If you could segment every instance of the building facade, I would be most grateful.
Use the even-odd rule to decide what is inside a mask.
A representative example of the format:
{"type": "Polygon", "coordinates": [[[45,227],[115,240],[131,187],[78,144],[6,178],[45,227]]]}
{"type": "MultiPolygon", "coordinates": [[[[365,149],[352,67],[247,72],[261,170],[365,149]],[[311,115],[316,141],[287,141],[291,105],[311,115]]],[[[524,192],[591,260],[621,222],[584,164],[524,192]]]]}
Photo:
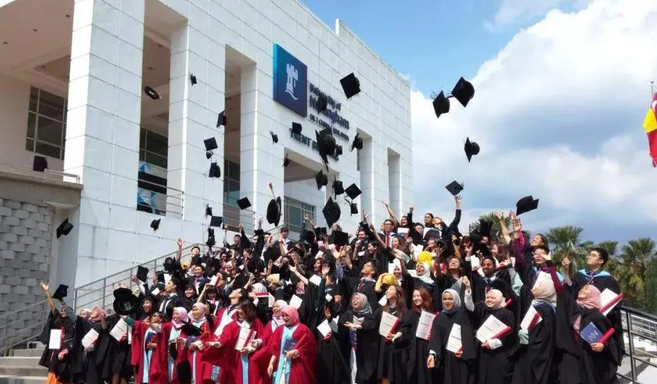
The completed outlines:
{"type": "MultiPolygon", "coordinates": [[[[306,213],[319,226],[326,226],[322,211],[328,197],[334,196],[331,183],[336,177],[347,186],[355,182],[363,192],[355,201],[377,225],[388,215],[381,201],[388,200],[395,213],[404,211],[412,201],[410,85],[338,20],[334,29],[322,23],[308,8],[296,0],[0,0],[0,169],[10,178],[19,176],[35,184],[29,201],[0,190],[0,199],[13,226],[1,226],[7,219],[0,215],[0,248],[7,244],[6,260],[26,258],[20,244],[14,252],[4,237],[19,245],[26,235],[13,233],[34,215],[41,236],[34,258],[48,260],[50,281],[79,286],[172,251],[179,237],[187,244],[204,243],[210,219],[204,213],[207,204],[232,227],[240,223],[251,232],[274,195],[283,198],[283,222],[296,236],[306,213]],[[314,132],[330,127],[344,154],[329,160],[329,185],[318,191],[314,176],[322,167],[314,132]],[[353,71],[360,81],[362,92],[347,101],[339,80],[353,71]],[[34,155],[47,156],[49,166],[44,175],[31,171],[34,155]],[[54,230],[66,217],[75,229],[57,240],[54,230]],[[214,137],[219,147],[207,158],[203,139],[214,137]],[[317,113],[316,102],[319,95],[328,96],[328,110],[317,113]],[[221,167],[221,178],[207,177],[212,161],[221,167]],[[248,196],[253,208],[239,211],[236,201],[248,196]],[[363,150],[350,150],[356,133],[364,140],[363,150]],[[25,210],[29,216],[16,222],[12,214],[25,210]],[[150,86],[160,97],[154,100],[143,91],[150,86]],[[302,124],[302,134],[292,134],[292,123],[302,124]],[[157,232],[149,227],[152,219],[162,219],[157,232]],[[224,111],[227,124],[217,126],[219,113],[224,111]],[[79,194],[79,199],[70,198],[71,191],[79,194]],[[291,164],[282,167],[286,155],[291,164]],[[53,194],[53,187],[66,190],[53,194]]],[[[344,195],[336,197],[343,210],[339,224],[353,234],[361,215],[351,215],[344,195]]],[[[223,242],[222,230],[216,228],[217,242],[223,242]]],[[[273,229],[265,220],[263,229],[273,229]]]]}

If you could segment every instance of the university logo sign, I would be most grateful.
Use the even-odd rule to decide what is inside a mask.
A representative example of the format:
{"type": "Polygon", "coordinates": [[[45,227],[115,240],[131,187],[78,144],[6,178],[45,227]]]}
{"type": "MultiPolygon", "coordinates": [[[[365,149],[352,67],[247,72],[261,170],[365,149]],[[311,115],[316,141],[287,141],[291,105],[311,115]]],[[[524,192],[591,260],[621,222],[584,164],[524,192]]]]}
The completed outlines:
{"type": "Polygon", "coordinates": [[[275,101],[295,112],[303,117],[307,117],[307,107],[308,103],[307,94],[308,89],[307,82],[307,66],[277,44],[274,44],[273,51],[273,97],[275,101]]]}

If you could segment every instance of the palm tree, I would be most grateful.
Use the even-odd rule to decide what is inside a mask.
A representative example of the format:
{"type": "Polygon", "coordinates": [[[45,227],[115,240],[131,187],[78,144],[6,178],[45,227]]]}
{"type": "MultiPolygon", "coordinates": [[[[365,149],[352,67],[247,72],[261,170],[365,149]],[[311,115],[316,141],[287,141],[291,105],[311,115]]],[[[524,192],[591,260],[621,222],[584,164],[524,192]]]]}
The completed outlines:
{"type": "MultiPolygon", "coordinates": [[[[500,220],[496,217],[495,212],[489,212],[491,213],[484,214],[479,217],[479,223],[483,221],[487,221],[492,222],[491,235],[497,239],[501,239],[502,237],[501,225],[500,220]]],[[[505,215],[503,222],[508,230],[511,226],[511,218],[505,215]]]]}
{"type": "Polygon", "coordinates": [[[581,235],[583,231],[583,228],[574,226],[563,226],[549,229],[546,235],[552,251],[555,257],[555,262],[559,262],[565,254],[569,254],[575,257],[579,265],[583,265],[586,248],[593,244],[589,242],[581,243],[581,235]]]}
{"type": "Polygon", "coordinates": [[[649,264],[646,272],[645,279],[645,298],[644,305],[645,303],[645,308],[648,312],[653,314],[657,314],[657,258],[653,258],[649,264]]]}
{"type": "Polygon", "coordinates": [[[627,298],[628,304],[636,306],[642,306],[645,297],[644,294],[644,280],[647,268],[649,264],[656,254],[656,244],[651,238],[641,238],[628,241],[628,244],[622,246],[619,266],[616,269],[616,277],[619,282],[621,290],[627,298]]]}
{"type": "Polygon", "coordinates": [[[610,257],[614,257],[617,255],[618,245],[618,241],[614,241],[609,240],[605,241],[600,242],[595,246],[604,249],[608,253],[610,257]]]}

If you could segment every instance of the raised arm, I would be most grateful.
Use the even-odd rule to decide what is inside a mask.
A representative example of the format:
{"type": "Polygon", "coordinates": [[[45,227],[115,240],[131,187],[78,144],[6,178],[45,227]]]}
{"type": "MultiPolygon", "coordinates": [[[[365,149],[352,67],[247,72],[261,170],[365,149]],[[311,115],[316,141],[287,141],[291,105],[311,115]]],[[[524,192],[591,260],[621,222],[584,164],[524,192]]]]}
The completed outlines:
{"type": "Polygon", "coordinates": [[[44,292],[44,294],[49,305],[51,311],[54,315],[57,311],[57,310],[54,304],[52,297],[49,292],[49,288],[48,284],[44,283],[41,283],[41,286],[44,292]]]}
{"type": "Polygon", "coordinates": [[[500,223],[501,232],[504,239],[504,243],[508,245],[511,241],[511,237],[507,226],[505,222],[504,214],[500,211],[496,211],[495,214],[500,223]]]}
{"type": "Polygon", "coordinates": [[[397,227],[399,226],[399,222],[394,212],[389,205],[390,204],[386,201],[382,201],[382,202],[386,208],[387,211],[391,220],[393,221],[393,224],[396,228],[397,227]]]}

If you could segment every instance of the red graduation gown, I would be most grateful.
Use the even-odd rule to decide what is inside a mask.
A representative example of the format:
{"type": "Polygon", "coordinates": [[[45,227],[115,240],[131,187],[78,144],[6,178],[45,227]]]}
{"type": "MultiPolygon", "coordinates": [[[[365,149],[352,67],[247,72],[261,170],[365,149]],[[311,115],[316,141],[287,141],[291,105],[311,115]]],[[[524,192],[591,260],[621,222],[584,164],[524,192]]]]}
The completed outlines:
{"type": "MultiPolygon", "coordinates": [[[[220,362],[222,368],[230,369],[236,384],[256,384],[261,382],[261,373],[253,359],[253,354],[249,356],[248,383],[243,383],[243,367],[241,353],[234,349],[239,337],[240,329],[241,331],[240,323],[236,322],[231,322],[224,330],[219,340],[222,344],[223,354],[223,361],[220,362]]],[[[256,339],[263,331],[263,324],[256,318],[251,326],[251,330],[256,331],[256,339]]]]}
{"type": "MultiPolygon", "coordinates": [[[[193,351],[189,349],[189,339],[186,348],[186,357],[195,374],[196,382],[191,384],[200,384],[204,380],[209,377],[211,368],[203,359],[203,355],[207,349],[204,345],[202,351],[197,350],[193,351]]],[[[197,341],[200,341],[204,343],[207,337],[206,334],[210,334],[209,323],[206,321],[201,324],[200,328],[202,332],[201,336],[199,336],[197,341]]],[[[181,333],[181,337],[188,338],[188,335],[184,334],[184,329],[181,333]]]]}
{"type": "MultiPolygon", "coordinates": [[[[231,369],[235,370],[235,366],[230,366],[226,369],[222,364],[223,356],[223,348],[205,347],[202,359],[207,365],[205,375],[203,377],[205,381],[212,381],[213,370],[215,366],[221,367],[218,383],[234,383],[235,381],[232,376],[231,369]]],[[[215,333],[220,326],[224,316],[227,316],[230,312],[228,306],[219,310],[214,322],[214,328],[211,332],[205,333],[202,337],[203,343],[219,341],[219,337],[215,333]]],[[[233,309],[231,316],[231,323],[234,322],[237,317],[237,311],[233,309]]]]}
{"type": "MultiPolygon", "coordinates": [[[[162,329],[160,333],[156,333],[152,341],[158,345],[152,352],[148,374],[149,384],[168,384],[167,363],[168,358],[167,345],[167,341],[169,337],[169,332],[162,329]]],[[[141,378],[144,363],[143,359],[144,351],[144,338],[146,331],[151,327],[143,321],[135,321],[133,327],[131,350],[131,363],[135,369],[136,377],[141,378]]],[[[137,382],[141,382],[140,378],[137,382]]]]}
{"type": "MultiPolygon", "coordinates": [[[[187,360],[187,351],[182,344],[177,344],[177,356],[173,365],[173,373],[172,377],[171,384],[180,384],[177,378],[177,366],[183,361],[187,360]]],[[[168,379],[169,340],[172,332],[173,325],[170,321],[161,325],[161,332],[167,336],[162,340],[163,345],[166,349],[167,358],[166,359],[165,371],[168,379]]],[[[181,331],[180,337],[185,337],[181,331]]],[[[158,339],[158,346],[160,345],[158,339]]]]}
{"type": "MultiPolygon", "coordinates": [[[[292,360],[291,364],[289,380],[288,384],[307,384],[316,382],[315,376],[317,353],[317,347],[315,339],[308,327],[300,323],[292,335],[293,339],[297,341],[295,347],[299,352],[299,357],[292,360]]],[[[270,353],[277,356],[277,364],[281,363],[279,358],[283,332],[286,327],[282,326],[276,329],[269,343],[270,353]]]]}
{"type": "MultiPolygon", "coordinates": [[[[262,344],[258,350],[252,356],[251,360],[257,367],[260,372],[262,384],[271,384],[271,379],[267,372],[268,367],[272,354],[269,347],[269,344],[275,330],[274,327],[275,325],[271,320],[263,329],[262,333],[258,334],[256,338],[262,340],[262,344]]],[[[281,328],[279,326],[275,328],[281,328]]]]}

